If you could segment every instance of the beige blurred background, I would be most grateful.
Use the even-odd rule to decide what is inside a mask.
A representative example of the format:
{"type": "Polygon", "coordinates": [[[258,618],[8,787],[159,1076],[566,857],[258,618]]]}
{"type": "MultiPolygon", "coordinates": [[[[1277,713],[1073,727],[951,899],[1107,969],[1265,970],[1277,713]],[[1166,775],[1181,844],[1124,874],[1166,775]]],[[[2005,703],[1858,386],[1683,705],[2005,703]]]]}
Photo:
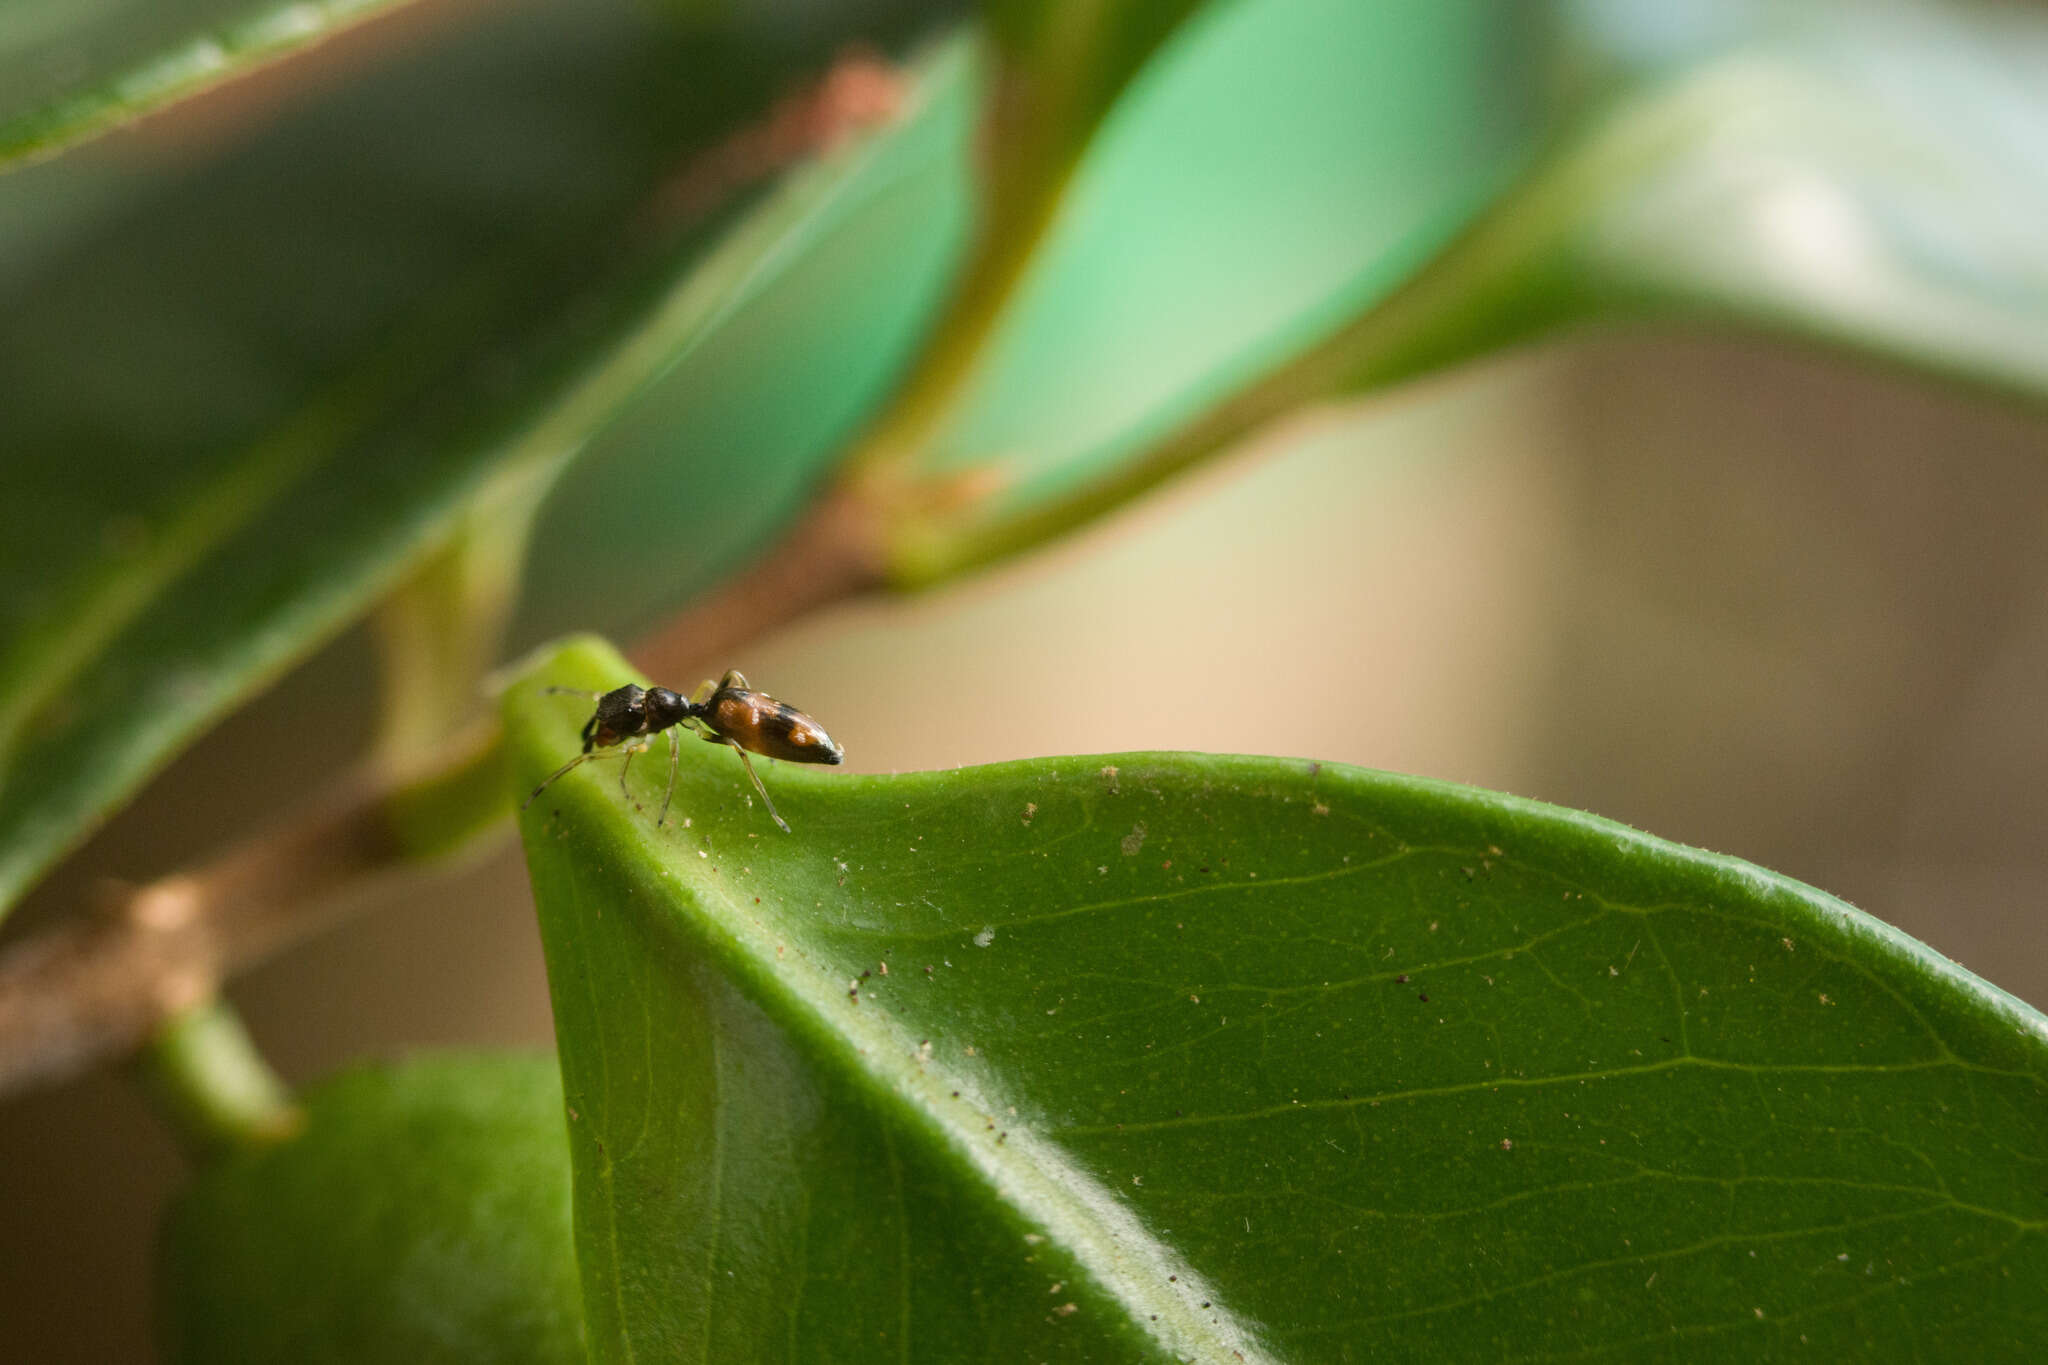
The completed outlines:
{"type": "MultiPolygon", "coordinates": [[[[2048,421],[1848,363],[1770,346],[1667,335],[1596,338],[1511,358],[1352,411],[1307,418],[1062,548],[926,598],[836,611],[726,661],[827,720],[857,769],[889,771],[1060,752],[1172,747],[1308,755],[1471,782],[1593,810],[1665,836],[1748,857],[1841,894],[2027,999],[2048,1004],[2048,927],[2037,891],[2047,873],[2048,421]],[[1282,718],[1251,702],[1275,678],[1311,703],[1282,718]]],[[[538,944],[515,849],[503,847],[463,868],[375,895],[356,920],[260,969],[234,990],[263,1045],[292,1079],[308,1079],[350,1058],[429,1044],[547,1044],[550,1026],[538,944]]],[[[0,1358],[57,1362],[147,1361],[151,1229],[181,1170],[168,1136],[122,1078],[105,1076],[0,1105],[0,1358]]],[[[184,760],[38,896],[28,918],[67,909],[97,874],[159,874],[314,785],[363,743],[361,699],[373,686],[366,647],[351,637],[284,683],[294,702],[266,699],[184,760]],[[305,698],[331,699],[334,725],[299,726],[305,698]]]]}

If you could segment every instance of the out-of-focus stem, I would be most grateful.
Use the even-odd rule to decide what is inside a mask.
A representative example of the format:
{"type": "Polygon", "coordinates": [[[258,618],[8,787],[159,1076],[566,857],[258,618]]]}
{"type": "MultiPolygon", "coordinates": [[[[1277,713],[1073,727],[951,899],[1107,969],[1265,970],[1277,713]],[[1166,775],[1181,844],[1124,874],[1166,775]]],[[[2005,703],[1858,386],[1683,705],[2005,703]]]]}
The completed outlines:
{"type": "Polygon", "coordinates": [[[509,806],[494,730],[465,740],[436,771],[401,787],[370,773],[347,779],[311,811],[191,871],[116,893],[104,913],[80,915],[25,938],[0,955],[0,1093],[59,1080],[133,1051],[173,1019],[209,1005],[227,976],[325,927],[348,910],[351,893],[372,880],[473,841],[481,831],[500,826],[509,806]]]}
{"type": "Polygon", "coordinates": [[[286,1139],[301,1130],[304,1121],[286,1086],[266,1064],[233,1009],[218,1001],[208,1001],[173,1018],[152,1040],[139,1059],[139,1071],[188,1145],[201,1153],[227,1148],[262,1145],[286,1139]]]}

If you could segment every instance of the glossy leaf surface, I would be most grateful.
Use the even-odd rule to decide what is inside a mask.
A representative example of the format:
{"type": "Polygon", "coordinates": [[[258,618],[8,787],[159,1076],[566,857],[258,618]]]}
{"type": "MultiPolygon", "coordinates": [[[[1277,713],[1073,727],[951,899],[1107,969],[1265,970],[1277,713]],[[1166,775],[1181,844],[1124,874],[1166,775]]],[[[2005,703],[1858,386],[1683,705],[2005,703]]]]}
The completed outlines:
{"type": "MultiPolygon", "coordinates": [[[[942,258],[916,226],[944,224],[919,169],[931,161],[930,137],[848,143],[727,221],[662,223],[658,187],[819,54],[799,45],[764,49],[739,33],[676,34],[629,9],[518,8],[296,116],[223,163],[171,185],[129,217],[96,226],[21,280],[0,320],[0,358],[14,394],[0,481],[0,905],[4,905],[203,726],[346,624],[446,535],[467,502],[499,478],[548,478],[597,430],[664,420],[705,381],[686,361],[718,360],[721,328],[761,354],[760,303],[786,321],[791,282],[883,322],[879,334],[828,334],[839,350],[800,377],[810,411],[842,423],[882,381],[942,258]]],[[[815,425],[793,441],[786,422],[747,441],[692,447],[668,462],[665,484],[703,494],[676,505],[667,534],[699,530],[727,557],[788,515],[832,448],[815,425]]],[[[959,81],[960,62],[934,57],[932,86],[959,81]]]]}
{"type": "Polygon", "coordinates": [[[357,1362],[564,1365],[585,1359],[570,1221],[570,1189],[559,1074],[548,1057],[445,1055],[353,1070],[326,1082],[309,1096],[306,1130],[281,1145],[228,1157],[205,1170],[171,1210],[161,1251],[165,1348],[173,1362],[357,1362]]]}
{"type": "MultiPolygon", "coordinates": [[[[1774,874],[1583,815],[1467,788],[1296,760],[1153,754],[1053,759],[883,778],[763,763],[763,776],[794,833],[769,824],[729,751],[688,743],[672,826],[655,826],[666,754],[634,764],[629,804],[613,761],[584,765],[535,801],[522,820],[548,954],[575,1164],[576,1234],[595,1358],[1297,1360],[1579,1357],[1758,1359],[1805,1353],[2027,1360],[2048,1330],[2047,1019],[1851,907],[1774,874]]],[[[532,782],[574,751],[586,708],[537,686],[613,687],[629,675],[609,650],[579,643],[507,694],[517,765],[532,782]]]]}

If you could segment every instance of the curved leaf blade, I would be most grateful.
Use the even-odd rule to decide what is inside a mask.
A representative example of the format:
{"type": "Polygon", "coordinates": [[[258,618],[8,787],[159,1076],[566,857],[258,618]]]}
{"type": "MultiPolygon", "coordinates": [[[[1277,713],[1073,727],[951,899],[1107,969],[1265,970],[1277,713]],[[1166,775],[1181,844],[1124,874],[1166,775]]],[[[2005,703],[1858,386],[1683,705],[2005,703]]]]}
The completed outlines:
{"type": "MultiPolygon", "coordinates": [[[[688,825],[656,829],[661,764],[642,764],[628,805],[609,764],[582,768],[531,805],[523,824],[546,941],[571,1121],[578,1241],[596,1356],[616,1360],[684,1342],[766,1359],[955,1353],[1000,1337],[1052,1358],[1345,1359],[1637,1354],[1759,1358],[1806,1348],[1860,1354],[1902,1337],[1985,1358],[2023,1359],[2048,1329],[2048,1190],[2035,1149],[2048,1113],[2048,1019],[1847,905],[1750,865],[1664,843],[1606,821],[1489,793],[1302,761],[1161,754],[1045,760],[886,778],[765,765],[791,836],[767,824],[727,753],[689,744],[676,802],[688,825]]],[[[575,750],[580,709],[534,685],[616,686],[628,672],[606,649],[579,644],[507,695],[510,736],[530,781],[575,750]]]]}

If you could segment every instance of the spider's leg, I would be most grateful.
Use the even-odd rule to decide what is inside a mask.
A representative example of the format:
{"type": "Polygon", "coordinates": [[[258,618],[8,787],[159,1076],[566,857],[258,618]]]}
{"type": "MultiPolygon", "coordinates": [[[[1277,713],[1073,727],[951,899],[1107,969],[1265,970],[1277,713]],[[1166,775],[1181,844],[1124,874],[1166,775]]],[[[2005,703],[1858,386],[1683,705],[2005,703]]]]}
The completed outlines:
{"type": "Polygon", "coordinates": [[[538,785],[522,805],[522,811],[528,808],[537,797],[549,786],[588,759],[598,756],[586,752],[579,754],[557,769],[538,785]]]}
{"type": "Polygon", "coordinates": [[[630,791],[627,785],[627,774],[630,768],[631,758],[638,753],[645,752],[650,746],[645,740],[636,745],[625,746],[622,751],[626,761],[620,770],[620,784],[622,793],[634,806],[636,810],[641,809],[637,802],[632,802],[630,791]]]}
{"type": "Polygon", "coordinates": [[[671,728],[668,736],[671,753],[668,782],[660,815],[657,822],[657,829],[665,824],[666,816],[671,804],[679,766],[680,744],[675,729],[671,728]]]}
{"type": "Polygon", "coordinates": [[[785,832],[792,832],[789,826],[777,812],[765,787],[751,763],[746,750],[732,740],[726,740],[740,759],[754,785],[759,793],[772,819],[785,832]]]}
{"type": "Polygon", "coordinates": [[[557,780],[584,762],[623,756],[629,758],[634,753],[644,751],[646,744],[631,746],[623,750],[611,749],[600,752],[587,752],[579,754],[552,773],[533,791],[522,805],[521,810],[527,809],[538,795],[557,780]]]}

